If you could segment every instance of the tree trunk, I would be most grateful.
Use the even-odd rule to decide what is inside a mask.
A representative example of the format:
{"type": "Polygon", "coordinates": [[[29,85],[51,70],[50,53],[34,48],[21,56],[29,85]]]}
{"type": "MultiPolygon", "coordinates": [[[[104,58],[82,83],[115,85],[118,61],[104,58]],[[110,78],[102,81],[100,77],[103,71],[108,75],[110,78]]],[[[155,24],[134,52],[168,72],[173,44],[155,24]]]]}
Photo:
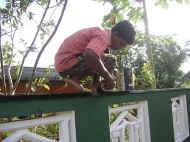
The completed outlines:
{"type": "Polygon", "coordinates": [[[4,67],[3,60],[3,56],[1,42],[1,12],[0,15],[0,55],[1,69],[1,77],[3,85],[3,91],[5,95],[7,95],[7,91],[5,77],[4,67]]]}
{"type": "Polygon", "coordinates": [[[151,68],[151,71],[153,75],[154,80],[153,81],[152,87],[155,88],[156,88],[156,84],[155,69],[154,64],[153,53],[151,45],[150,47],[149,34],[149,28],[148,17],[147,13],[146,0],[142,0],[143,4],[144,13],[144,17],[145,33],[145,40],[146,44],[145,42],[147,49],[147,54],[151,68]]]}

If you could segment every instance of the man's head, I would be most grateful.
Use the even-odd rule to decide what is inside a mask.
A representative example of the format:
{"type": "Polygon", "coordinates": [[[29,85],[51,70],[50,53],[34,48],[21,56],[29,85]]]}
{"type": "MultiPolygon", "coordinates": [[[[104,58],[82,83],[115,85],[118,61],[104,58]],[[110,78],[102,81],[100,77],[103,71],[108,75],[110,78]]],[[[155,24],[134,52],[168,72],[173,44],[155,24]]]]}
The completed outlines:
{"type": "Polygon", "coordinates": [[[119,49],[126,46],[126,45],[130,45],[133,44],[133,43],[135,39],[135,35],[136,33],[133,26],[129,21],[125,20],[123,21],[122,21],[118,23],[113,27],[112,26],[111,33],[111,49],[119,49]]]}

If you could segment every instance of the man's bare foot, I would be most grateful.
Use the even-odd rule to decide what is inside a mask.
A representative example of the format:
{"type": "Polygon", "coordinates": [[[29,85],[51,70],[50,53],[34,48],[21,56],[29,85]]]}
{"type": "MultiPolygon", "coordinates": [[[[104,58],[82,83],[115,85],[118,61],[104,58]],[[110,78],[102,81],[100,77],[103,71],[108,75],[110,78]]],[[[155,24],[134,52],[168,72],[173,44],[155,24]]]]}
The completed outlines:
{"type": "Polygon", "coordinates": [[[71,79],[64,79],[65,82],[71,85],[75,88],[80,92],[91,92],[93,91],[87,88],[84,88],[83,85],[82,85],[79,83],[78,83],[75,81],[71,79]]]}

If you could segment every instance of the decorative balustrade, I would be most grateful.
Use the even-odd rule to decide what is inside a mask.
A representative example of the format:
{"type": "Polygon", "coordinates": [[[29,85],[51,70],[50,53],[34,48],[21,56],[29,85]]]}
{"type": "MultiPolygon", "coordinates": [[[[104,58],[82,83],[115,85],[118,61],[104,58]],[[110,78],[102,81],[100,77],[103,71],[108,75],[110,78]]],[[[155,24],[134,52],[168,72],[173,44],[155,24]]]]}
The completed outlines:
{"type": "Polygon", "coordinates": [[[150,142],[150,132],[149,121],[148,106],[146,101],[142,102],[136,102],[132,104],[121,106],[123,107],[114,108],[110,108],[110,116],[115,114],[119,114],[118,115],[114,121],[115,122],[111,123],[110,128],[111,141],[114,142],[125,142],[128,137],[129,141],[130,142],[150,142]],[[129,111],[133,111],[136,112],[136,116],[131,112],[129,111]],[[128,133],[128,136],[126,136],[126,133],[128,133]]]}
{"type": "Polygon", "coordinates": [[[134,91],[126,92],[103,92],[94,96],[90,96],[90,94],[62,94],[23,96],[8,96],[10,97],[0,96],[0,130],[1,134],[10,131],[9,135],[2,137],[2,142],[17,142],[24,139],[28,141],[43,142],[102,142],[189,142],[189,120],[190,108],[189,101],[190,89],[166,89],[164,90],[134,91]],[[42,126],[56,123],[58,127],[58,138],[51,138],[45,137],[31,130],[32,127],[42,126]],[[55,114],[48,117],[39,116],[29,120],[27,116],[38,114],[45,114],[47,113],[55,114]],[[15,116],[19,118],[27,118],[27,120],[20,119],[19,121],[9,122],[15,116]],[[2,120],[6,120],[8,122],[3,122],[2,120]]]}
{"type": "Polygon", "coordinates": [[[181,96],[173,98],[172,99],[172,107],[173,123],[175,139],[175,142],[181,142],[186,138],[189,136],[189,129],[188,118],[187,109],[186,96],[181,96]]]}
{"type": "Polygon", "coordinates": [[[8,137],[1,141],[4,142],[17,142],[22,139],[27,140],[33,142],[55,142],[55,140],[52,140],[33,133],[28,130],[27,129],[35,126],[53,124],[56,123],[58,123],[59,129],[59,141],[62,142],[76,142],[76,137],[74,117],[74,112],[66,112],[62,113],[58,113],[57,115],[48,117],[46,118],[41,118],[29,120],[13,122],[3,123],[5,124],[0,124],[0,130],[1,132],[6,131],[12,131],[13,133],[8,137]]]}

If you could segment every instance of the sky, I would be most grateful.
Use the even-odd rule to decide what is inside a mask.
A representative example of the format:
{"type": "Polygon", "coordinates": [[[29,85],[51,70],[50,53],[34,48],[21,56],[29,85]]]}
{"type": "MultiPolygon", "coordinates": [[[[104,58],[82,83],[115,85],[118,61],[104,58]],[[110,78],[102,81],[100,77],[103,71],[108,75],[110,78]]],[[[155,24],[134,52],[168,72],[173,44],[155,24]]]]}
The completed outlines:
{"type": "MultiPolygon", "coordinates": [[[[57,32],[48,46],[44,52],[41,58],[39,63],[39,67],[44,67],[48,65],[53,65],[54,63],[54,57],[56,52],[63,41],[64,39],[73,33],[83,28],[98,26],[100,27],[102,22],[102,19],[105,14],[109,12],[110,6],[108,5],[102,5],[102,3],[95,2],[91,0],[82,0],[83,2],[82,4],[81,1],[77,0],[69,0],[68,3],[67,8],[64,15],[61,23],[57,32]]],[[[31,53],[29,58],[27,58],[25,66],[33,66],[36,56],[36,54],[31,53]]],[[[32,34],[31,33],[36,30],[34,29],[29,28],[33,26],[31,22],[26,25],[25,29],[28,29],[23,31],[22,35],[28,35],[28,33],[32,34]]],[[[28,36],[24,37],[27,38],[27,37],[28,36]]]]}
{"type": "MultiPolygon", "coordinates": [[[[160,7],[156,7],[152,8],[150,7],[153,7],[153,3],[151,3],[151,0],[149,1],[148,10],[149,26],[151,35],[152,34],[161,35],[172,35],[175,39],[176,37],[177,42],[183,45],[184,42],[186,41],[190,41],[190,27],[189,29],[190,21],[189,15],[190,11],[190,5],[181,4],[173,4],[167,9],[161,9],[160,7]]],[[[188,57],[183,65],[182,64],[181,71],[182,69],[185,73],[186,72],[190,71],[190,60],[188,57]]]]}
{"type": "Polygon", "coordinates": [[[165,9],[158,7],[150,8],[153,7],[153,3],[150,1],[149,0],[148,8],[148,12],[149,24],[150,32],[154,34],[161,35],[172,35],[176,37],[177,39],[181,41],[190,40],[190,27],[189,29],[190,21],[189,15],[190,11],[190,5],[180,4],[171,4],[171,6],[166,9],[165,9]]]}
{"type": "Polygon", "coordinates": [[[5,6],[5,0],[0,0],[0,8],[6,7],[5,6]]]}
{"type": "MultiPolygon", "coordinates": [[[[39,67],[44,67],[49,65],[53,65],[54,61],[54,57],[57,50],[64,39],[71,34],[78,30],[83,28],[97,26],[101,26],[102,20],[104,15],[110,11],[110,5],[104,5],[101,3],[95,2],[91,0],[69,0],[68,5],[61,24],[56,34],[46,49],[41,58],[39,63],[39,67]]],[[[172,4],[169,8],[165,9],[158,7],[153,6],[152,0],[146,0],[147,4],[149,24],[149,29],[151,34],[160,35],[171,35],[175,37],[177,41],[182,42],[190,40],[190,27],[189,29],[190,21],[189,15],[190,11],[190,5],[176,4],[172,4]]],[[[32,53],[26,62],[25,66],[33,66],[36,56],[32,53]]],[[[32,33],[35,29],[31,29],[31,23],[28,23],[26,28],[28,29],[26,33],[22,33],[22,36],[26,34],[29,38],[28,33],[32,33]]],[[[182,67],[182,71],[186,72],[190,70],[188,59],[187,61],[182,67]]],[[[0,0],[1,4],[4,0],[0,0]]]]}

